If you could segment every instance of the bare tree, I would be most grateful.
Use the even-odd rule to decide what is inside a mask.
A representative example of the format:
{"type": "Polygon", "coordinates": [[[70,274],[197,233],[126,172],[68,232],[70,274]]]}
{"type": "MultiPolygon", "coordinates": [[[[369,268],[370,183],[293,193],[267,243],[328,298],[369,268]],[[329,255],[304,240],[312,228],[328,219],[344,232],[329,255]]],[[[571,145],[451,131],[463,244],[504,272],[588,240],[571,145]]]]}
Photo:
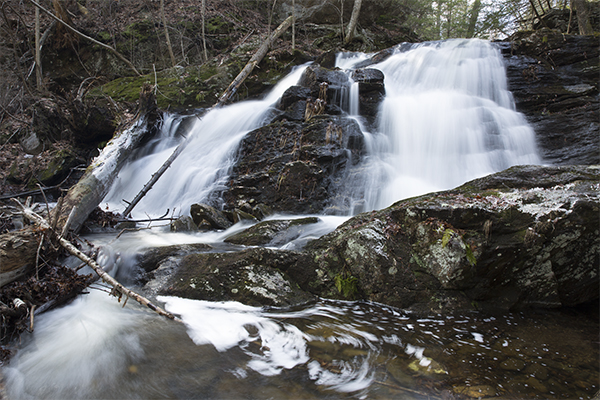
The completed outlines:
{"type": "Polygon", "coordinates": [[[160,0],[160,12],[162,24],[163,24],[165,37],[169,53],[171,60],[172,66],[176,66],[176,62],[173,51],[171,43],[167,25],[165,16],[164,7],[164,0],[160,0]]]}
{"type": "Polygon", "coordinates": [[[585,0],[571,0],[571,8],[574,8],[577,14],[578,25],[579,29],[579,33],[582,35],[589,35],[593,34],[593,29],[589,17],[588,2],[585,0]]]}
{"type": "Polygon", "coordinates": [[[360,13],[360,9],[362,4],[362,0],[355,0],[352,12],[350,21],[346,32],[345,43],[349,43],[353,39],[356,26],[358,22],[358,18],[360,13]]]}
{"type": "Polygon", "coordinates": [[[39,10],[36,6],[35,11],[35,60],[36,82],[39,91],[42,87],[42,78],[41,59],[40,36],[40,17],[39,10]]]}
{"type": "Polygon", "coordinates": [[[202,0],[201,5],[201,15],[202,35],[203,47],[204,61],[208,60],[206,44],[205,31],[205,22],[206,4],[206,0],[202,0]]]}
{"type": "Polygon", "coordinates": [[[475,0],[471,9],[471,12],[466,36],[467,38],[471,38],[473,37],[475,33],[475,29],[477,21],[481,7],[481,0],[475,0]]]}

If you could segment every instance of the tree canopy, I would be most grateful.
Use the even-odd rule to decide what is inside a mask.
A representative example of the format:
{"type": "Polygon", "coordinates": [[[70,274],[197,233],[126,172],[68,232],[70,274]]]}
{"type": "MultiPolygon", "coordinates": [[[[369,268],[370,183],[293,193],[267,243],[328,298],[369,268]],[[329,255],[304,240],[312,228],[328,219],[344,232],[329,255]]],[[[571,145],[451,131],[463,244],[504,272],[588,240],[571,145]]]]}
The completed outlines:
{"type": "Polygon", "coordinates": [[[433,40],[463,37],[478,37],[488,39],[504,38],[519,30],[528,30],[544,27],[561,30],[565,33],[572,33],[591,34],[593,30],[591,26],[597,17],[589,9],[592,4],[597,11],[598,0],[578,0],[405,0],[404,2],[410,11],[407,23],[419,36],[426,40],[433,40]],[[555,20],[561,15],[567,19],[571,18],[571,23],[559,25],[555,20]],[[577,17],[573,17],[572,11],[577,11],[577,17]],[[587,30],[582,31],[581,25],[587,30]]]}

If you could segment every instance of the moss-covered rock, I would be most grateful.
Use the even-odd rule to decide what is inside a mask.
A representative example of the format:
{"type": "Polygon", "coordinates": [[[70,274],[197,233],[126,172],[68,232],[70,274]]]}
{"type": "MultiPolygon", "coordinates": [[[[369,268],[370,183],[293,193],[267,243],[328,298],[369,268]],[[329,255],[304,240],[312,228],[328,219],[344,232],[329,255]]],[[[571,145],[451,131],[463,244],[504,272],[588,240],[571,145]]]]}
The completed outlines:
{"type": "Polygon", "coordinates": [[[183,259],[180,266],[169,280],[161,294],[178,296],[193,299],[223,301],[239,301],[251,305],[285,306],[299,304],[314,300],[314,296],[300,289],[296,283],[290,280],[287,274],[283,270],[294,264],[298,260],[298,255],[292,252],[280,253],[266,249],[253,249],[236,253],[214,253],[189,255],[183,259]]]}

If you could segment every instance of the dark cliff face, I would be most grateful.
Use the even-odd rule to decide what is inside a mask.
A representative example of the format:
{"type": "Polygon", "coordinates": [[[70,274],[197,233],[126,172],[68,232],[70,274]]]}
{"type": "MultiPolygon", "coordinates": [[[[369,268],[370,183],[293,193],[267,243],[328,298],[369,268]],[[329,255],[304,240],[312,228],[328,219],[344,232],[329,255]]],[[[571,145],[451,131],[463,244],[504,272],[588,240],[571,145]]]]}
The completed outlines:
{"type": "Polygon", "coordinates": [[[505,58],[509,88],[512,92],[516,103],[517,110],[525,114],[528,120],[535,130],[541,155],[545,163],[560,165],[593,164],[600,163],[599,139],[600,135],[599,112],[599,82],[600,70],[598,38],[593,36],[566,35],[550,30],[540,30],[533,32],[524,32],[516,34],[508,42],[498,43],[505,58]]]}

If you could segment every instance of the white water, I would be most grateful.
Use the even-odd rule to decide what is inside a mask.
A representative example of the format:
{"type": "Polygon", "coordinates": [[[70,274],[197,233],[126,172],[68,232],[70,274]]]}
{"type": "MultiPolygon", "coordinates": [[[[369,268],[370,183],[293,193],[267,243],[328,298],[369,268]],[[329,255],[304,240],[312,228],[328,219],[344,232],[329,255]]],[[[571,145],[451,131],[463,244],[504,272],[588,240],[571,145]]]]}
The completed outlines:
{"type": "Polygon", "coordinates": [[[374,165],[370,177],[365,184],[373,194],[366,209],[383,208],[401,199],[435,191],[450,189],[470,180],[500,171],[514,165],[539,163],[534,133],[521,114],[515,111],[511,93],[507,89],[506,75],[500,52],[487,41],[461,39],[415,45],[411,50],[398,52],[384,61],[370,67],[381,70],[385,77],[386,96],[381,105],[376,132],[368,135],[369,154],[374,165]]]}
{"type": "MultiPolygon", "coordinates": [[[[386,308],[374,305],[382,320],[364,322],[364,311],[342,303],[336,306],[312,306],[296,312],[270,312],[234,303],[213,303],[163,297],[166,308],[184,319],[189,337],[181,337],[179,329],[130,303],[124,308],[101,292],[93,291],[68,306],[39,317],[34,335],[5,371],[11,398],[190,397],[198,387],[204,388],[200,398],[266,397],[254,387],[228,397],[232,386],[253,376],[259,388],[263,383],[257,376],[276,377],[291,371],[300,371],[284,384],[299,380],[335,392],[362,392],[374,384],[376,372],[382,361],[423,357],[422,339],[417,338],[412,346],[401,338],[406,317],[386,308]],[[206,373],[210,382],[224,380],[221,389],[198,383],[206,373]],[[190,381],[172,383],[172,377],[181,375],[190,381]],[[348,355],[327,356],[344,348],[348,355]],[[382,357],[382,345],[394,347],[382,357]],[[326,348],[325,355],[313,355],[320,348],[326,348]],[[204,368],[217,371],[212,375],[204,372],[204,368]],[[316,322],[315,318],[325,318],[328,322],[316,322]],[[293,325],[285,321],[301,319],[293,325]],[[227,355],[222,357],[207,348],[227,355]]],[[[385,73],[387,94],[374,132],[364,132],[368,151],[360,181],[362,197],[366,209],[382,208],[401,198],[456,186],[466,181],[516,164],[538,162],[532,131],[512,105],[499,52],[488,43],[480,41],[451,41],[418,46],[374,66],[385,73]]],[[[204,202],[225,183],[239,142],[247,132],[261,125],[274,102],[300,78],[301,68],[280,83],[265,100],[245,102],[211,111],[193,124],[189,146],[136,208],[139,217],[160,215],[175,207],[185,215],[193,202],[204,202]]],[[[162,135],[137,154],[137,159],[124,168],[105,201],[113,211],[123,210],[122,199],[131,200],[181,141],[173,136],[180,120],[171,115],[164,121],[162,135]]],[[[107,245],[102,257],[117,270],[131,268],[133,255],[141,248],[186,243],[219,243],[226,235],[244,227],[239,225],[226,232],[188,235],[146,231],[130,235],[128,241],[120,240],[120,248],[107,245]]],[[[301,247],[304,241],[334,229],[345,218],[323,217],[319,230],[296,239],[301,247]]],[[[315,394],[309,391],[300,396],[285,390],[275,397],[299,398],[315,394]]],[[[342,60],[345,69],[366,58],[358,54],[355,58],[342,60]]],[[[355,97],[348,103],[353,117],[358,119],[358,103],[355,97]]],[[[283,247],[294,248],[295,242],[283,247]]]]}
{"type": "MultiPolygon", "coordinates": [[[[190,138],[185,150],[181,153],[152,189],[139,203],[134,210],[133,216],[142,218],[148,215],[154,217],[162,215],[168,210],[176,208],[179,214],[188,214],[190,205],[199,202],[206,202],[210,195],[224,186],[230,170],[233,165],[238,144],[247,132],[261,126],[268,111],[287,89],[298,81],[306,66],[298,68],[276,85],[274,89],[262,100],[241,102],[225,107],[213,109],[197,120],[187,134],[190,138]]],[[[145,184],[171,154],[180,140],[173,139],[173,131],[179,125],[173,122],[173,116],[168,116],[163,125],[162,133],[165,137],[157,144],[151,143],[153,154],[144,154],[137,160],[127,165],[120,171],[118,179],[104,201],[111,210],[122,211],[126,206],[121,200],[132,200],[139,192],[145,184]]]]}

